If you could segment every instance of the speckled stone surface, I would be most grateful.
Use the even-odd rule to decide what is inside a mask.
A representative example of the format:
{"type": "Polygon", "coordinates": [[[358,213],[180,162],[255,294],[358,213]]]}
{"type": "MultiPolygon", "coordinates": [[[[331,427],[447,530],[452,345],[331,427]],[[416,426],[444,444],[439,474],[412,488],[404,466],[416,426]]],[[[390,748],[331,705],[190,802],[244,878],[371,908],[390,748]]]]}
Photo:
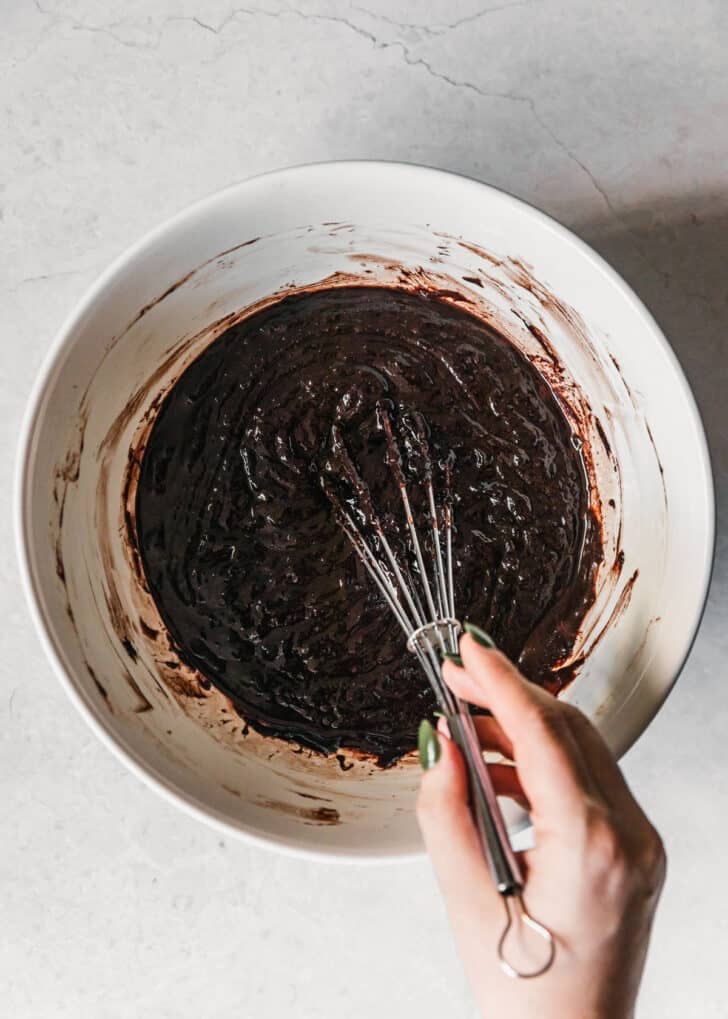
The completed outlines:
{"type": "Polygon", "coordinates": [[[0,1011],[9,1018],[182,1019],[228,1014],[246,1018],[475,1016],[427,863],[366,869],[299,862],[230,842],[176,811],[139,783],[98,742],[65,699],[39,646],[20,596],[11,531],[11,477],[18,426],[31,384],[61,319],[107,262],[152,225],[216,188],[270,167],[345,156],[404,159],[456,170],[504,187],[553,214],[586,238],[626,276],[663,325],[694,387],[712,444],[718,496],[718,547],[712,594],[699,637],[676,691],[624,764],[633,787],[665,836],[671,866],[641,999],[640,1019],[682,1015],[725,1016],[724,961],[728,922],[721,909],[723,844],[728,834],[728,699],[726,695],[728,584],[728,181],[727,93],[728,7],[720,0],[590,4],[567,0],[479,4],[466,0],[411,2],[260,4],[236,8],[217,0],[111,3],[86,0],[21,0],[3,5],[0,176],[0,282],[3,334],[0,350],[0,463],[7,482],[1,493],[0,606],[3,620],[0,683],[0,904],[0,1011]]]}

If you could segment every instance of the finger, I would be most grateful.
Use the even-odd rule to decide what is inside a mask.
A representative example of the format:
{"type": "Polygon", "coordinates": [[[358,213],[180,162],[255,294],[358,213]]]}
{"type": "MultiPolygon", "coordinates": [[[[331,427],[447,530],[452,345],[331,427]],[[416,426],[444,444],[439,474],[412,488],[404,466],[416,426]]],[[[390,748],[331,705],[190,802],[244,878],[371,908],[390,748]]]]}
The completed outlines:
{"type": "Polygon", "coordinates": [[[517,770],[513,765],[501,764],[488,764],[488,769],[494,789],[497,795],[511,798],[526,810],[530,810],[530,805],[521,785],[517,770]]]}
{"type": "MultiPolygon", "coordinates": [[[[488,716],[472,715],[472,720],[478,736],[481,748],[485,751],[498,753],[509,760],[512,760],[513,749],[512,744],[494,718],[488,716]]],[[[437,730],[446,736],[450,736],[449,724],[444,716],[440,716],[437,723],[437,730]]]]}
{"type": "MultiPolygon", "coordinates": [[[[513,746],[501,727],[493,717],[489,716],[471,715],[472,719],[482,750],[498,753],[509,760],[513,758],[513,746]]],[[[449,726],[446,718],[442,715],[437,721],[437,730],[447,736],[450,736],[449,726]]]]}
{"type": "MultiPolygon", "coordinates": [[[[568,726],[574,739],[578,746],[591,778],[605,802],[616,810],[625,810],[643,818],[644,813],[634,797],[614,756],[596,728],[578,708],[565,702],[561,702],[568,726]]],[[[493,717],[473,715],[473,722],[483,749],[499,753],[509,760],[513,760],[513,746],[500,725],[493,717]]]]}
{"type": "Polygon", "coordinates": [[[497,752],[509,760],[513,759],[514,750],[512,742],[507,736],[498,722],[492,717],[473,715],[473,721],[481,746],[484,750],[497,752]]]}
{"type": "MultiPolygon", "coordinates": [[[[485,751],[497,752],[510,760],[513,752],[512,745],[494,718],[482,716],[473,716],[472,720],[476,729],[481,747],[485,751]]],[[[513,765],[497,762],[488,765],[496,793],[514,799],[525,809],[530,808],[518,778],[517,771],[513,765]]],[[[447,719],[442,715],[438,720],[437,729],[440,734],[449,738],[450,734],[447,719]]]]}
{"type": "Polygon", "coordinates": [[[533,808],[534,823],[572,827],[575,818],[583,816],[587,798],[598,795],[557,702],[553,697],[523,678],[515,667],[501,653],[478,645],[469,634],[460,641],[460,651],[465,668],[461,669],[447,662],[443,671],[445,679],[457,695],[476,704],[489,707],[511,742],[522,786],[533,808]]]}
{"type": "MultiPolygon", "coordinates": [[[[499,762],[487,765],[496,794],[508,797],[514,800],[525,810],[529,810],[530,806],[521,786],[516,767],[511,764],[504,764],[499,762]]],[[[437,725],[438,734],[446,738],[450,736],[447,720],[444,716],[440,716],[437,725]]],[[[494,719],[480,717],[472,719],[476,724],[481,723],[483,728],[498,727],[494,719]],[[488,723],[487,727],[482,723],[488,723]]],[[[496,740],[485,739],[484,749],[491,749],[503,753],[501,747],[496,745],[496,740]]]]}
{"type": "Polygon", "coordinates": [[[463,758],[454,743],[445,736],[439,735],[440,757],[437,763],[423,774],[417,805],[417,816],[428,853],[431,858],[435,873],[455,925],[484,907],[488,913],[502,908],[488,870],[468,802],[468,780],[463,758]]]}
{"type": "Polygon", "coordinates": [[[443,735],[449,738],[450,736],[450,731],[447,719],[443,714],[438,717],[437,725],[436,727],[439,734],[443,735]]]}

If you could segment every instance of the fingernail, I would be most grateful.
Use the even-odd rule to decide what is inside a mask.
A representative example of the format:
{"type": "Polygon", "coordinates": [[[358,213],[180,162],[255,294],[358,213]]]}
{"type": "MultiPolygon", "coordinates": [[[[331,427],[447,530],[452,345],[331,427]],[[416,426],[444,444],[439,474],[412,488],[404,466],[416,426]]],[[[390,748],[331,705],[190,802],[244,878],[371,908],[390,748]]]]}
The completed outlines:
{"type": "Polygon", "coordinates": [[[435,766],[439,760],[441,751],[439,741],[436,732],[429,720],[425,719],[420,722],[418,734],[418,746],[420,763],[424,772],[435,766]]]}
{"type": "Polygon", "coordinates": [[[447,660],[459,667],[463,668],[463,662],[461,656],[457,654],[449,652],[443,652],[442,655],[443,659],[447,660]]]}
{"type": "Polygon", "coordinates": [[[495,643],[489,635],[483,630],[474,624],[465,621],[464,626],[467,633],[470,634],[477,643],[482,646],[489,649],[496,649],[495,643]]]}

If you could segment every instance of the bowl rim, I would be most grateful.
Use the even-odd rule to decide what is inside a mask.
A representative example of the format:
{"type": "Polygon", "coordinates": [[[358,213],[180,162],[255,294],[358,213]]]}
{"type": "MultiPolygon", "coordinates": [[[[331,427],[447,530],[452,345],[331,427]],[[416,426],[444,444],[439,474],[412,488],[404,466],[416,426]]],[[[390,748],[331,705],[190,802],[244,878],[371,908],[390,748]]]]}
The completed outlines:
{"type": "Polygon", "coordinates": [[[81,320],[114,279],[168,231],[201,214],[229,195],[244,191],[248,185],[269,178],[303,177],[329,168],[344,173],[370,168],[395,174],[430,176],[436,186],[437,179],[452,178],[483,189],[552,231],[571,246],[596,269],[602,272],[629,303],[668,359],[681,389],[696,437],[704,483],[707,562],[684,656],[653,704],[642,731],[652,722],[680,675],[693,648],[706,607],[714,565],[716,536],[716,499],[711,457],[701,414],[683,368],[657,321],[629,284],[603,257],[566,227],[540,209],[502,189],[460,173],[423,164],[375,159],[322,160],[292,165],[245,177],[188,205],[150,229],[117,256],[76,301],[58,329],[35,377],[23,416],[17,448],[13,489],[14,532],[22,589],[39,641],[62,687],[82,717],[105,746],[147,786],[192,817],[207,824],[220,833],[252,845],[309,860],[346,863],[404,863],[423,859],[425,849],[397,852],[334,847],[317,849],[301,846],[295,839],[258,833],[231,823],[212,806],[206,805],[159,773],[118,735],[112,732],[82,696],[72,671],[65,665],[62,653],[52,634],[35,577],[33,546],[28,525],[30,466],[41,410],[67,346],[81,320]]]}

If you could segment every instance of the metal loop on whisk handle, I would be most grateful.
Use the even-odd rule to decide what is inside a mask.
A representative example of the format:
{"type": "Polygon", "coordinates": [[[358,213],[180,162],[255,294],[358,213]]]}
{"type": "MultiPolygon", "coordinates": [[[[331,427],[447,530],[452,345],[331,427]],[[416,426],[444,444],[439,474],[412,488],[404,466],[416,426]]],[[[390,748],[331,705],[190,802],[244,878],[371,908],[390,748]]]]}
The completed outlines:
{"type": "Polygon", "coordinates": [[[498,942],[498,957],[503,971],[512,978],[533,978],[546,972],[552,965],[555,955],[555,942],[552,933],[528,913],[523,901],[523,877],[521,869],[510,842],[507,829],[480,746],[472,717],[466,705],[458,701],[458,712],[448,716],[448,724],[453,739],[463,753],[469,776],[472,810],[482,846],[494,883],[504,902],[508,921],[498,942]],[[537,937],[537,952],[529,951],[527,960],[516,963],[509,955],[509,935],[522,935],[526,932],[537,937]]]}

